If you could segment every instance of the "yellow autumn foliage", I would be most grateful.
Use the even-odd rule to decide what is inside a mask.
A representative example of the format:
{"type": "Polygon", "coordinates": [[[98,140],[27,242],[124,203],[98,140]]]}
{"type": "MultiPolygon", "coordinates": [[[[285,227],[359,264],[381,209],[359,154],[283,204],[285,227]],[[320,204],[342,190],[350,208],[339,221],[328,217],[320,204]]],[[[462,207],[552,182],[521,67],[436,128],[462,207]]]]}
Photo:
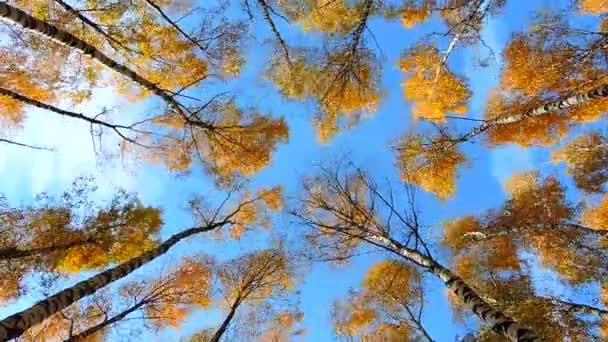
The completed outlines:
{"type": "Polygon", "coordinates": [[[522,91],[525,95],[532,96],[538,95],[545,91],[549,91],[560,85],[564,79],[563,75],[568,73],[567,67],[570,65],[568,61],[573,58],[573,51],[565,48],[561,48],[554,50],[545,50],[531,45],[531,43],[523,37],[518,37],[509,42],[503,53],[505,61],[501,77],[501,86],[505,89],[522,91]]]}
{"type": "Polygon", "coordinates": [[[367,270],[365,277],[362,283],[365,288],[372,294],[383,298],[387,298],[388,302],[396,300],[404,302],[412,295],[413,290],[413,286],[420,276],[416,270],[411,265],[395,260],[385,260],[377,263],[367,270]]]}
{"type": "Polygon", "coordinates": [[[339,324],[336,328],[336,333],[339,335],[348,335],[357,336],[361,334],[361,330],[366,327],[370,325],[376,319],[376,315],[375,311],[369,309],[361,308],[352,308],[348,315],[348,317],[346,321],[339,324]]]}
{"type": "Polygon", "coordinates": [[[425,6],[426,2],[420,7],[410,6],[401,9],[401,19],[402,25],[406,28],[412,28],[430,18],[431,14],[430,9],[425,6]]]}
{"type": "Polygon", "coordinates": [[[514,198],[534,190],[538,185],[540,177],[539,173],[536,171],[529,171],[525,172],[517,173],[509,177],[503,185],[504,190],[514,198]]]}
{"type": "Polygon", "coordinates": [[[566,164],[567,168],[566,173],[574,178],[575,183],[578,188],[590,193],[603,193],[605,188],[604,185],[608,179],[608,170],[605,165],[608,160],[608,141],[600,132],[594,131],[582,134],[559,149],[555,150],[551,152],[551,161],[556,164],[562,162],[566,164]]]}
{"type": "Polygon", "coordinates": [[[205,309],[211,305],[212,273],[209,260],[201,256],[185,257],[170,274],[161,278],[150,285],[151,293],[149,296],[151,302],[144,307],[148,317],[158,317],[152,321],[152,325],[159,329],[169,326],[174,329],[178,329],[188,315],[196,309],[205,309]]]}
{"type": "Polygon", "coordinates": [[[604,197],[598,205],[594,207],[587,208],[581,213],[580,217],[580,221],[586,225],[594,229],[601,230],[608,230],[608,196],[604,196],[604,197]]]}
{"type": "Polygon", "coordinates": [[[582,10],[588,13],[597,15],[602,14],[606,12],[608,12],[608,0],[579,0],[579,3],[582,10]]]}
{"type": "Polygon", "coordinates": [[[443,224],[444,235],[442,243],[452,248],[459,250],[466,246],[467,240],[466,235],[467,233],[476,232],[480,231],[481,227],[479,221],[473,216],[465,216],[456,220],[446,221],[443,224]]]}
{"type": "Polygon", "coordinates": [[[257,222],[258,218],[257,209],[255,203],[247,203],[242,205],[239,211],[235,214],[233,219],[235,223],[232,227],[230,232],[231,238],[239,239],[244,232],[246,231],[247,227],[257,222]]]}
{"type": "Polygon", "coordinates": [[[365,116],[375,112],[382,95],[379,87],[378,72],[369,56],[363,54],[353,61],[350,51],[337,51],[326,56],[322,62],[309,62],[303,59],[296,59],[290,66],[280,60],[275,61],[269,73],[268,77],[284,95],[290,98],[300,100],[311,98],[319,102],[319,110],[314,119],[314,123],[317,130],[317,138],[319,142],[326,143],[338,132],[344,127],[349,128],[353,126],[365,116]]]}
{"type": "Polygon", "coordinates": [[[241,55],[239,51],[235,49],[231,49],[225,52],[221,67],[224,78],[239,77],[241,70],[244,60],[241,55]]]}
{"type": "Polygon", "coordinates": [[[465,115],[467,111],[467,102],[472,95],[466,84],[466,80],[455,75],[444,65],[437,49],[429,45],[419,45],[405,52],[400,61],[400,70],[407,75],[402,85],[405,99],[413,102],[412,115],[416,118],[422,118],[430,120],[443,121],[448,113],[465,115]]]}
{"type": "MultiPolygon", "coordinates": [[[[27,56],[16,56],[0,48],[0,58],[3,64],[3,70],[0,74],[0,83],[2,87],[29,98],[44,102],[55,99],[54,89],[45,84],[45,79],[37,81],[40,75],[29,72],[28,67],[29,62],[27,56]]],[[[20,127],[24,119],[24,103],[6,96],[0,95],[0,127],[20,127]]]]}
{"type": "Polygon", "coordinates": [[[433,193],[441,199],[445,200],[453,196],[456,190],[456,168],[466,161],[465,156],[457,150],[456,145],[451,143],[448,138],[441,136],[435,139],[435,143],[431,145],[425,145],[424,141],[422,136],[405,136],[399,143],[397,148],[398,160],[402,173],[402,177],[403,181],[414,184],[420,187],[424,190],[433,193]]]}
{"type": "Polygon", "coordinates": [[[259,192],[259,196],[269,209],[276,211],[283,209],[283,199],[282,197],[283,187],[281,186],[274,187],[276,188],[262,190],[259,192]]]}
{"type": "Polygon", "coordinates": [[[357,9],[350,7],[347,0],[313,0],[311,6],[310,12],[300,18],[300,24],[305,31],[311,31],[315,30],[320,32],[345,34],[352,30],[354,26],[358,21],[360,15],[357,9]]]}

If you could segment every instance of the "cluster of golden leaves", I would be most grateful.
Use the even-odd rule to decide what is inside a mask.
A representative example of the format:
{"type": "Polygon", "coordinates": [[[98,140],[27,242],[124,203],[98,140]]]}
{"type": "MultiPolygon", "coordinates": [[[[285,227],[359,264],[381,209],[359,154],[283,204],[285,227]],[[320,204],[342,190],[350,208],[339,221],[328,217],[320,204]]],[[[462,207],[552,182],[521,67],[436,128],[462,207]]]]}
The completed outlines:
{"type": "Polygon", "coordinates": [[[259,303],[270,297],[274,298],[279,297],[293,287],[293,274],[288,256],[282,252],[274,249],[268,249],[250,253],[232,260],[220,266],[217,274],[219,279],[222,284],[224,296],[228,302],[225,304],[232,305],[238,301],[252,303],[259,303]]]}
{"type": "Polygon", "coordinates": [[[605,136],[596,131],[591,131],[583,134],[568,143],[561,148],[551,152],[551,158],[552,162],[557,163],[564,162],[568,168],[566,171],[574,180],[577,187],[589,193],[602,193],[604,190],[604,184],[608,179],[608,170],[605,165],[608,160],[608,142],[605,136]]]}
{"type": "Polygon", "coordinates": [[[210,127],[202,128],[192,124],[185,123],[182,117],[173,113],[167,113],[154,119],[154,124],[173,130],[175,134],[166,135],[160,139],[151,136],[149,145],[160,147],[152,149],[125,144],[125,153],[136,156],[137,159],[167,166],[169,170],[177,172],[185,172],[192,166],[193,158],[200,157],[211,173],[219,179],[221,183],[229,184],[234,176],[251,176],[269,164],[278,144],[287,142],[289,138],[289,131],[286,121],[282,118],[274,118],[254,112],[250,113],[238,108],[234,102],[229,101],[217,105],[206,122],[210,127]],[[183,129],[187,129],[189,133],[184,136],[183,129]]]}
{"type": "Polygon", "coordinates": [[[432,13],[429,6],[427,1],[424,1],[420,7],[414,6],[408,6],[400,10],[401,14],[401,19],[402,25],[406,28],[412,28],[421,23],[429,19],[432,13]]]}
{"type": "Polygon", "coordinates": [[[608,12],[608,1],[604,0],[579,0],[579,4],[582,10],[589,13],[598,15],[601,14],[608,12]]]}
{"type": "Polygon", "coordinates": [[[244,64],[244,60],[240,53],[237,49],[230,49],[225,52],[221,67],[224,78],[234,78],[239,76],[241,72],[242,65],[244,64]]]}
{"type": "Polygon", "coordinates": [[[481,226],[477,218],[469,215],[458,219],[443,222],[443,232],[444,234],[442,243],[456,250],[459,250],[463,248],[467,245],[467,233],[480,232],[481,226]]]}
{"type": "Polygon", "coordinates": [[[574,51],[566,48],[561,48],[553,50],[544,50],[536,46],[532,46],[530,42],[524,37],[517,37],[510,41],[503,52],[505,63],[503,67],[501,78],[501,86],[505,89],[514,90],[518,90],[529,96],[533,96],[541,93],[544,91],[555,89],[564,79],[564,68],[570,64],[574,51]]]}
{"type": "MultiPolygon", "coordinates": [[[[94,241],[89,244],[82,244],[68,249],[61,260],[57,264],[57,270],[73,273],[89,269],[100,269],[112,263],[122,263],[155,247],[159,243],[156,235],[162,226],[161,212],[157,208],[141,207],[130,208],[123,217],[118,217],[111,211],[98,213],[95,224],[102,227],[116,225],[115,229],[103,231],[100,235],[93,235],[94,241]]],[[[46,241],[45,246],[50,245],[46,241]]]]}
{"type": "Polygon", "coordinates": [[[238,206],[238,210],[231,219],[234,223],[231,228],[230,233],[231,237],[238,240],[249,228],[255,225],[260,225],[264,227],[269,227],[270,223],[268,215],[268,210],[273,211],[280,211],[283,207],[284,203],[283,196],[283,190],[282,186],[278,186],[270,189],[262,189],[258,191],[254,198],[250,193],[244,193],[238,206]]]}
{"type": "Polygon", "coordinates": [[[259,342],[286,342],[292,340],[290,336],[300,336],[306,333],[306,330],[302,329],[297,329],[296,325],[302,321],[304,317],[304,313],[300,311],[283,311],[274,316],[269,326],[259,338],[259,342]]]}
{"type": "Polygon", "coordinates": [[[535,225],[544,224],[550,226],[566,222],[573,217],[574,211],[570,204],[566,201],[565,190],[556,177],[552,176],[548,176],[542,179],[537,171],[530,171],[512,175],[505,184],[505,190],[511,195],[510,205],[510,209],[513,214],[508,217],[511,219],[511,224],[521,227],[528,225],[535,225]]]}
{"type": "MultiPolygon", "coordinates": [[[[49,101],[55,98],[54,91],[45,79],[41,77],[45,74],[36,73],[36,70],[31,70],[36,66],[32,64],[32,58],[25,55],[20,55],[0,49],[0,59],[3,63],[3,70],[0,74],[0,83],[2,87],[24,96],[40,101],[49,101]]],[[[0,128],[12,128],[19,127],[22,123],[24,119],[24,103],[18,101],[6,96],[0,95],[0,128]]]]}
{"type": "Polygon", "coordinates": [[[415,300],[415,293],[418,289],[414,286],[420,279],[420,275],[413,266],[404,263],[400,261],[392,260],[384,260],[375,264],[367,271],[362,284],[367,291],[385,305],[391,305],[396,301],[403,303],[409,300],[415,300]]]}
{"type": "Polygon", "coordinates": [[[419,45],[411,49],[407,50],[400,60],[400,70],[406,74],[406,78],[402,85],[406,100],[413,102],[412,115],[416,118],[422,118],[431,120],[444,121],[446,113],[451,113],[463,115],[467,112],[467,102],[472,95],[466,84],[466,80],[453,74],[443,62],[437,49],[429,45],[419,45]]]}
{"type": "Polygon", "coordinates": [[[310,98],[314,99],[319,103],[320,109],[315,120],[318,141],[326,143],[340,130],[342,121],[346,121],[346,126],[350,127],[357,123],[362,114],[375,112],[381,95],[377,78],[377,73],[370,61],[362,60],[354,61],[352,55],[346,52],[335,52],[325,58],[325,63],[310,63],[303,59],[297,59],[289,65],[280,60],[275,61],[269,77],[281,92],[289,98],[300,100],[310,98]]]}
{"type": "Polygon", "coordinates": [[[594,229],[601,230],[608,230],[608,196],[604,196],[604,197],[597,206],[587,208],[582,212],[580,217],[580,221],[586,225],[594,229]]]}
{"type": "Polygon", "coordinates": [[[146,316],[151,320],[151,324],[157,329],[161,329],[167,326],[178,329],[186,317],[196,309],[207,309],[211,304],[212,276],[211,261],[203,256],[184,258],[169,275],[161,278],[149,285],[150,290],[149,299],[149,303],[145,305],[144,312],[146,316]]]}
{"type": "Polygon", "coordinates": [[[364,341],[370,341],[383,340],[387,338],[391,341],[409,340],[414,334],[406,322],[395,322],[395,317],[400,317],[405,309],[403,305],[417,301],[420,290],[417,286],[420,276],[413,266],[394,260],[384,260],[375,264],[368,270],[362,283],[363,290],[359,293],[351,293],[347,302],[337,301],[334,305],[334,328],[337,335],[358,336],[364,341]]]}
{"type": "Polygon", "coordinates": [[[255,114],[248,117],[239,110],[227,108],[218,124],[219,128],[217,133],[203,133],[201,137],[205,143],[198,148],[204,158],[208,160],[212,170],[215,174],[226,176],[236,173],[244,175],[252,175],[270,163],[272,153],[275,151],[277,143],[286,143],[289,135],[288,126],[283,118],[275,119],[255,114]]]}
{"type": "Polygon", "coordinates": [[[346,34],[351,31],[358,21],[360,16],[360,11],[353,7],[349,6],[349,2],[345,0],[314,0],[310,6],[310,10],[299,19],[299,23],[305,31],[316,31],[328,33],[346,34]]]}
{"type": "Polygon", "coordinates": [[[405,182],[412,183],[436,195],[443,200],[453,196],[456,190],[456,168],[466,161],[465,156],[457,150],[457,145],[451,142],[450,138],[446,136],[431,137],[432,144],[425,143],[424,139],[421,135],[409,136],[406,135],[399,143],[397,149],[399,165],[402,172],[402,178],[405,182]]]}

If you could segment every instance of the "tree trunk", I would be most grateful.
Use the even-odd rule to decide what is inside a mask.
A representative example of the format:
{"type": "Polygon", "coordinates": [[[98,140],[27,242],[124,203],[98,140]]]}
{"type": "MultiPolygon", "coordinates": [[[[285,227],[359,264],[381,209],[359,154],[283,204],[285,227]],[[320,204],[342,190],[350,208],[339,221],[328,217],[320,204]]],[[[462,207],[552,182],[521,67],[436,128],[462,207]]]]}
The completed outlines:
{"type": "Polygon", "coordinates": [[[0,4],[0,17],[32,31],[46,36],[59,43],[79,50],[85,54],[105,65],[111,69],[130,79],[159,96],[170,106],[181,115],[185,116],[179,104],[166,92],[124,65],[117,63],[93,46],[67,32],[60,29],[41,20],[37,19],[3,1],[0,4]]]}
{"type": "Polygon", "coordinates": [[[98,332],[111,325],[120,321],[146,304],[147,304],[147,300],[143,300],[114,316],[76,335],[70,337],[64,342],[74,342],[85,341],[86,338],[98,332]]]}
{"type": "Polygon", "coordinates": [[[155,248],[122,264],[107,270],[88,279],[80,282],[62,291],[35,304],[31,307],[6,318],[0,321],[0,341],[6,341],[21,336],[26,330],[48,318],[54,314],[76,302],[80,299],[93,293],[111,283],[126,276],[135,270],[165,253],[173,246],[181,240],[195,234],[212,230],[226,224],[226,220],[203,227],[195,227],[176,234],[155,248]]]}
{"type": "Polygon", "coordinates": [[[237,308],[239,307],[241,303],[241,299],[237,297],[237,300],[232,305],[229,313],[226,317],[222,323],[222,324],[211,339],[210,342],[219,342],[219,341],[222,336],[226,331],[231,321],[236,313],[237,308]]]}
{"type": "Polygon", "coordinates": [[[497,333],[515,342],[537,342],[541,341],[534,332],[522,326],[509,317],[498,311],[493,308],[487,303],[471,288],[464,281],[430,257],[426,256],[415,250],[403,246],[399,243],[391,239],[378,235],[374,235],[368,238],[373,242],[382,246],[408,260],[426,269],[438,278],[441,279],[452,292],[485,323],[491,327],[497,333]]]}
{"type": "Polygon", "coordinates": [[[549,114],[561,109],[565,109],[587,103],[599,98],[603,98],[608,96],[608,85],[603,85],[589,91],[581,93],[546,103],[540,106],[531,109],[525,112],[496,118],[487,121],[468,132],[455,140],[455,143],[465,142],[495,126],[505,125],[521,121],[530,118],[537,117],[549,114]]]}

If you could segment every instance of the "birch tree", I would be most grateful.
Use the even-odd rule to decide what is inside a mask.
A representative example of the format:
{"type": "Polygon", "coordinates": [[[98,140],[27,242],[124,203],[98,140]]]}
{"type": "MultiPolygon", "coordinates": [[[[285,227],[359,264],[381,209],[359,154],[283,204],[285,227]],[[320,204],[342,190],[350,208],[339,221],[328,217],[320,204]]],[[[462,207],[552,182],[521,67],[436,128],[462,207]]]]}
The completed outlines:
{"type": "Polygon", "coordinates": [[[268,197],[264,195],[265,191],[261,191],[258,195],[251,195],[245,199],[230,203],[226,200],[218,209],[205,211],[199,208],[194,209],[201,220],[201,225],[187,229],[173,235],[161,243],[148,249],[140,255],[132,257],[127,261],[110,268],[40,301],[29,308],[5,318],[0,321],[0,340],[8,340],[20,336],[31,327],[81,299],[94,293],[117,280],[121,279],[153,260],[161,256],[179,242],[191,236],[204,232],[208,232],[225,227],[231,227],[233,231],[241,233],[245,230],[259,225],[257,218],[261,216],[256,210],[267,206],[259,203],[266,203],[268,197]],[[229,204],[232,208],[224,206],[229,204]]]}
{"type": "Polygon", "coordinates": [[[417,213],[411,201],[405,215],[397,208],[390,194],[384,196],[375,184],[360,171],[351,172],[347,169],[324,169],[319,176],[310,179],[304,184],[305,192],[300,209],[292,212],[305,225],[312,229],[309,238],[326,257],[339,260],[351,256],[355,248],[367,246],[394,254],[432,274],[437,278],[473,313],[486,325],[501,335],[514,341],[535,341],[542,337],[524,327],[502,312],[494,308],[475,291],[472,286],[464,281],[452,271],[434,259],[426,243],[421,237],[421,227],[417,213]]]}

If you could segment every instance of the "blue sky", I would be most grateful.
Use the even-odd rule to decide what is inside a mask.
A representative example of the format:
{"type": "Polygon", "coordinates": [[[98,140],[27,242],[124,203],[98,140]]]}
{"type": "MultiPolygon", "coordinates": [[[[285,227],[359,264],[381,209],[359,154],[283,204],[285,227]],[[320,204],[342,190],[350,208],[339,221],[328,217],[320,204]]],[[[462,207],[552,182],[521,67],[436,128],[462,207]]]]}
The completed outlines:
{"type": "MultiPolygon", "coordinates": [[[[401,86],[403,75],[396,66],[401,52],[428,33],[445,29],[435,19],[412,30],[404,29],[398,21],[388,22],[374,17],[369,27],[376,37],[384,57],[382,87],[386,93],[376,113],[350,130],[343,131],[327,146],[318,144],[311,122],[315,109],[314,104],[286,100],[261,76],[272,48],[268,42],[271,38],[261,16],[257,16],[242,78],[225,86],[234,92],[240,104],[259,107],[263,112],[286,117],[290,128],[290,143],[279,146],[270,165],[252,179],[253,187],[283,185],[289,197],[297,196],[301,179],[313,172],[315,165],[344,154],[379,178],[388,178],[398,187],[399,175],[393,154],[388,146],[414,125],[410,112],[410,105],[404,102],[401,86]]],[[[0,179],[4,180],[1,190],[14,204],[31,202],[36,192],[45,191],[56,194],[67,187],[76,176],[94,175],[99,185],[98,200],[108,200],[118,186],[137,193],[145,204],[165,207],[163,238],[190,226],[190,217],[183,208],[191,194],[201,194],[219,198],[208,176],[197,167],[186,177],[176,177],[160,167],[131,165],[129,161],[104,161],[94,154],[87,125],[59,118],[38,110],[29,110],[25,128],[15,137],[21,141],[55,147],[57,152],[33,152],[10,146],[0,146],[0,179]]],[[[467,145],[465,151],[470,160],[466,168],[461,169],[456,196],[444,203],[428,193],[419,192],[418,201],[425,224],[430,225],[433,233],[438,233],[442,221],[468,214],[475,214],[498,205],[505,197],[500,183],[515,172],[537,168],[554,170],[555,166],[547,164],[548,152],[534,149],[525,150],[514,146],[505,146],[488,151],[474,145],[467,145]]],[[[481,117],[488,91],[497,84],[500,67],[500,52],[512,33],[525,30],[533,9],[563,5],[564,1],[509,1],[502,14],[489,20],[483,31],[483,37],[498,58],[485,68],[475,67],[475,56],[488,54],[485,48],[477,46],[457,49],[450,57],[449,65],[454,72],[467,76],[474,96],[469,103],[469,117],[481,117]]],[[[346,295],[348,289],[359,284],[367,267],[383,257],[379,254],[358,257],[347,265],[339,267],[322,264],[315,265],[300,286],[302,309],[305,315],[302,326],[309,332],[301,339],[305,341],[333,341],[330,310],[333,301],[346,295]]],[[[223,260],[268,243],[268,233],[246,235],[241,241],[225,243],[202,237],[195,237],[177,246],[166,256],[143,268],[138,274],[147,274],[181,255],[206,252],[223,260]]],[[[452,341],[455,336],[464,334],[463,328],[454,324],[441,284],[435,280],[429,280],[431,292],[424,316],[427,330],[438,341],[452,341]]],[[[162,106],[155,100],[133,104],[106,89],[95,92],[94,101],[80,109],[96,114],[103,106],[116,108],[115,117],[125,121],[156,110],[162,106]]],[[[205,325],[216,326],[223,316],[216,310],[209,312],[198,312],[188,319],[180,331],[171,330],[163,331],[160,339],[186,336],[205,325]]],[[[312,44],[318,39],[302,32],[295,24],[290,26],[278,20],[278,26],[289,45],[312,44]]],[[[2,310],[7,314],[29,305],[41,295],[35,293],[2,310]]],[[[297,229],[288,218],[278,218],[276,229],[297,229]]],[[[118,144],[108,133],[103,143],[108,147],[118,144]]],[[[205,97],[208,90],[198,89],[189,94],[205,97]]],[[[444,41],[441,47],[445,48],[449,42],[444,41]]],[[[446,259],[438,250],[438,257],[446,259]]],[[[474,321],[467,328],[474,328],[474,321]]]]}

